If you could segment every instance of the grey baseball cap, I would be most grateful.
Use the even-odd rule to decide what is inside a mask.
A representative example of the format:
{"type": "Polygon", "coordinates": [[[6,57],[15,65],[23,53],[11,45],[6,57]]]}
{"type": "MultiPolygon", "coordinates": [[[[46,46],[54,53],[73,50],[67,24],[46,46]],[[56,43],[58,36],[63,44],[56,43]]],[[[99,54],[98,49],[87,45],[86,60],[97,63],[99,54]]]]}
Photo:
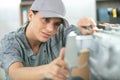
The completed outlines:
{"type": "Polygon", "coordinates": [[[45,17],[55,17],[62,18],[64,21],[65,27],[69,26],[69,24],[67,20],[66,21],[65,16],[66,12],[65,7],[62,1],[63,0],[35,0],[31,6],[31,8],[29,9],[33,10],[38,11],[45,17]]]}

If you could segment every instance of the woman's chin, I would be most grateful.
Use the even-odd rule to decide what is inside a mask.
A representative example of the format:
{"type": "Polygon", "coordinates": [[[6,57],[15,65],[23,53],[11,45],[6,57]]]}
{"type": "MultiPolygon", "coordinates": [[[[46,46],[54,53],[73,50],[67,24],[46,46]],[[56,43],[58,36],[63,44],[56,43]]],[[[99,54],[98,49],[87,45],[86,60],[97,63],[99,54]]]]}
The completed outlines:
{"type": "Polygon", "coordinates": [[[50,39],[48,38],[46,38],[42,40],[42,42],[46,42],[50,39]]]}

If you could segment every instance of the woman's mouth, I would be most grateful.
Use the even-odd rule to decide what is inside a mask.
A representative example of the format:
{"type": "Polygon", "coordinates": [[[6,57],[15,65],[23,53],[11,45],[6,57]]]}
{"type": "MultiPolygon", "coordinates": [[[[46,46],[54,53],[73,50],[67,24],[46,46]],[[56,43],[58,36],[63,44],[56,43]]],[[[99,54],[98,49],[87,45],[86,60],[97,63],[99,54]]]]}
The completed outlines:
{"type": "Polygon", "coordinates": [[[43,32],[42,33],[44,38],[50,38],[52,36],[50,34],[43,32]]]}

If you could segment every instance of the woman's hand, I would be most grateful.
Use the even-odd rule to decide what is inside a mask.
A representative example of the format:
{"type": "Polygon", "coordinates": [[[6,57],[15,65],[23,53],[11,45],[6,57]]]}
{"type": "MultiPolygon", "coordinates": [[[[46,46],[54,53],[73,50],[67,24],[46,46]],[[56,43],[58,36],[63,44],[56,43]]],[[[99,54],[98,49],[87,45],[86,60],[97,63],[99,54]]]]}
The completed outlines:
{"type": "Polygon", "coordinates": [[[48,78],[49,78],[53,80],[66,80],[68,77],[68,73],[69,73],[67,69],[67,64],[64,60],[65,49],[64,48],[62,49],[61,50],[59,57],[53,61],[49,64],[45,65],[43,69],[42,70],[42,75],[43,73],[45,77],[48,78]]]}
{"type": "Polygon", "coordinates": [[[96,24],[94,20],[91,18],[83,17],[85,18],[81,18],[78,22],[78,24],[77,24],[80,29],[80,30],[83,35],[86,35],[93,34],[94,30],[96,24]],[[87,29],[88,26],[91,26],[91,29],[87,29]]]}

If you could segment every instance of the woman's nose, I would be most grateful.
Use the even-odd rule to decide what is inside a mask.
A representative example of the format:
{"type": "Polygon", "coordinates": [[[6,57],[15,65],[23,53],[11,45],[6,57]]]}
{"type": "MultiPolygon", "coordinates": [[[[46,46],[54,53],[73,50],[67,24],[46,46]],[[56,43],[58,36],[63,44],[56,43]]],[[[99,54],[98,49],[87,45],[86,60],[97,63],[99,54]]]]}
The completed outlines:
{"type": "Polygon", "coordinates": [[[48,23],[46,29],[49,31],[54,31],[55,29],[54,24],[52,23],[48,23]]]}

